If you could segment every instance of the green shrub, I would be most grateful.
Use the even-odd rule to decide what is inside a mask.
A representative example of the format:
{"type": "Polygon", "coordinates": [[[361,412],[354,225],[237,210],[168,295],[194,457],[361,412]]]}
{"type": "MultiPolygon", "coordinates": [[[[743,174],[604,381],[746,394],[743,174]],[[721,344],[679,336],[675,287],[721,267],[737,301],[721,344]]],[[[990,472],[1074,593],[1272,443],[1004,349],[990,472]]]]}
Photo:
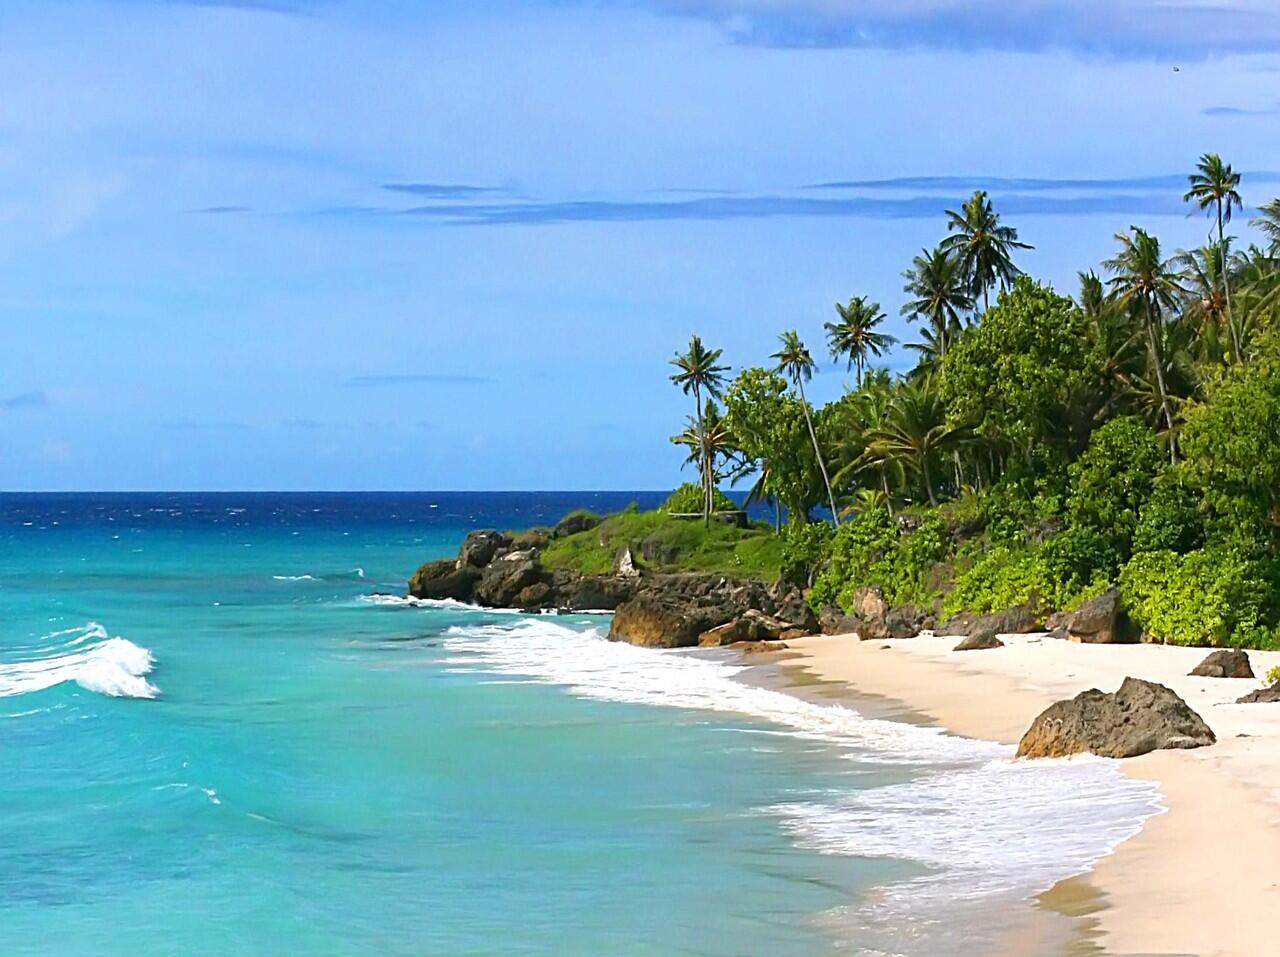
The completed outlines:
{"type": "Polygon", "coordinates": [[[840,527],[832,537],[829,560],[817,576],[809,599],[815,610],[832,603],[848,611],[858,589],[870,585],[879,586],[890,604],[911,603],[923,605],[931,601],[936,589],[930,585],[934,567],[951,553],[951,539],[943,523],[935,517],[926,518],[918,528],[899,536],[895,522],[884,509],[868,509],[840,527]]]}
{"type": "Polygon", "coordinates": [[[1183,482],[1175,471],[1169,470],[1156,481],[1150,497],[1141,509],[1133,536],[1133,552],[1173,550],[1182,554],[1204,545],[1205,533],[1204,522],[1199,510],[1199,497],[1183,482]]]}
{"type": "Polygon", "coordinates": [[[1125,556],[1129,554],[1140,510],[1150,498],[1158,475],[1166,464],[1164,454],[1150,429],[1133,418],[1116,418],[1095,430],[1083,455],[1070,467],[1071,489],[1066,504],[1066,513],[1071,524],[1093,530],[1106,538],[1125,556]]]}
{"type": "Polygon", "coordinates": [[[806,585],[810,584],[830,554],[832,541],[835,531],[834,527],[825,522],[788,523],[782,537],[781,573],[783,578],[794,583],[806,585]]]}
{"type": "MultiPolygon", "coordinates": [[[[704,507],[704,492],[701,486],[694,483],[684,483],[671,494],[661,507],[661,511],[671,514],[687,515],[692,514],[702,515],[704,507]]],[[[720,490],[717,488],[713,490],[713,511],[736,511],[741,507],[720,490]]]]}
{"type": "Polygon", "coordinates": [[[1128,562],[1120,574],[1121,591],[1132,618],[1151,636],[1174,644],[1265,647],[1273,645],[1275,636],[1267,627],[1275,604],[1274,569],[1266,563],[1244,557],[1238,550],[1213,546],[1182,555],[1168,550],[1140,553],[1128,562]]]}
{"type": "Polygon", "coordinates": [[[1020,458],[1011,460],[1008,470],[986,495],[985,507],[991,540],[999,542],[1019,543],[1026,539],[1027,532],[1061,517],[1067,492],[1067,463],[1060,453],[1050,450],[1035,450],[1029,463],[1020,458]]]}
{"type": "Polygon", "coordinates": [[[1280,665],[1277,665],[1268,670],[1265,677],[1266,684],[1271,685],[1280,682],[1280,665]]]}
{"type": "Polygon", "coordinates": [[[954,588],[945,598],[943,610],[947,616],[965,611],[983,614],[1026,604],[1041,612],[1070,609],[1084,599],[1100,592],[1108,586],[1110,570],[1114,567],[1115,555],[1108,542],[1089,530],[1074,529],[1056,536],[1037,548],[997,545],[991,548],[970,568],[958,577],[954,588]]]}

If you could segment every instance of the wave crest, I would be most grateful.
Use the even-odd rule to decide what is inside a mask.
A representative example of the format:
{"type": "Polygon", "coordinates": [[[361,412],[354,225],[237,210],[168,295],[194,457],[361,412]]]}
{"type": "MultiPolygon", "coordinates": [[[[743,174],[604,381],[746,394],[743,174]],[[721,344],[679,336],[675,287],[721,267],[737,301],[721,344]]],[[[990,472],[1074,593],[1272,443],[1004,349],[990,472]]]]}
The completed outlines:
{"type": "Polygon", "coordinates": [[[144,678],[153,670],[155,662],[150,651],[122,637],[111,637],[102,624],[88,621],[85,625],[53,632],[42,637],[40,648],[24,660],[0,663],[0,697],[9,697],[41,691],[66,682],[73,682],[88,691],[114,697],[155,698],[160,690],[144,678]],[[51,639],[62,639],[51,651],[46,643],[51,639]]]}

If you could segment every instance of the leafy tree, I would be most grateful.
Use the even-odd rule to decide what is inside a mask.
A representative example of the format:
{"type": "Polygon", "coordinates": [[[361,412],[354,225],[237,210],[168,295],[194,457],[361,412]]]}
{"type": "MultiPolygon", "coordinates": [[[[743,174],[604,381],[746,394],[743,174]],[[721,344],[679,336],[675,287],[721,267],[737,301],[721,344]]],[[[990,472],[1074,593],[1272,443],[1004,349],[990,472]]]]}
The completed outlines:
{"type": "Polygon", "coordinates": [[[1067,502],[1067,514],[1073,525],[1092,530],[1099,534],[1124,556],[1129,554],[1137,525],[1139,512],[1151,498],[1164,463],[1162,452],[1154,436],[1141,422],[1131,418],[1116,418],[1094,431],[1085,452],[1070,468],[1071,489],[1067,502]]]}
{"type": "Polygon", "coordinates": [[[871,432],[865,460],[881,468],[892,467],[912,470],[921,477],[931,505],[937,506],[938,502],[932,468],[938,455],[955,449],[968,434],[968,429],[948,424],[945,403],[931,376],[917,382],[901,381],[887,409],[883,423],[871,432]]]}
{"type": "MultiPolygon", "coordinates": [[[[708,399],[720,396],[724,383],[724,374],[729,367],[718,364],[722,353],[721,349],[707,350],[696,333],[691,338],[688,350],[675,356],[670,362],[679,370],[670,376],[672,382],[681,388],[685,395],[693,393],[699,435],[705,434],[704,420],[703,393],[708,399]]],[[[704,490],[704,523],[709,526],[712,507],[712,492],[711,463],[704,457],[699,466],[704,490]]]]}
{"type": "Polygon", "coordinates": [[[1125,306],[1134,305],[1140,310],[1148,340],[1151,367],[1155,377],[1158,398],[1168,429],[1171,462],[1177,460],[1177,447],[1173,414],[1165,377],[1165,358],[1160,346],[1162,335],[1161,319],[1163,310],[1175,308],[1178,294],[1183,292],[1170,261],[1162,259],[1158,239],[1137,227],[1131,227],[1129,234],[1117,234],[1115,238],[1122,244],[1120,252],[1104,264],[1113,274],[1110,284],[1119,303],[1125,306]]]}
{"type": "Polygon", "coordinates": [[[726,416],[743,457],[741,477],[754,473],[760,494],[773,497],[785,505],[791,524],[804,524],[811,508],[821,497],[821,477],[815,462],[802,402],[789,393],[786,381],[774,372],[759,368],[749,368],[741,372],[724,392],[726,416]]]}
{"type": "MultiPolygon", "coordinates": [[[[1242,178],[1215,153],[1205,153],[1198,162],[1196,169],[1188,178],[1189,188],[1183,197],[1185,202],[1194,202],[1203,210],[1216,213],[1218,240],[1218,246],[1225,251],[1227,245],[1224,230],[1225,224],[1230,222],[1233,208],[1239,209],[1243,203],[1237,189],[1242,178]]],[[[1227,325],[1232,334],[1233,352],[1236,362],[1242,361],[1242,353],[1232,320],[1230,284],[1228,272],[1224,269],[1220,276],[1224,294],[1227,325]]]]}
{"type": "Polygon", "coordinates": [[[901,307],[901,314],[911,319],[924,319],[929,325],[940,361],[944,361],[949,347],[962,328],[960,314],[971,309],[973,301],[969,293],[967,279],[962,261],[942,248],[924,250],[913,259],[912,267],[903,274],[906,281],[904,289],[912,298],[901,307]]]}
{"type": "Polygon", "coordinates": [[[984,310],[989,307],[989,289],[997,283],[1006,289],[1021,272],[1012,262],[1012,251],[1018,249],[1033,249],[1030,245],[1019,241],[1017,229],[1000,225],[1000,217],[994,211],[985,191],[978,190],[963,204],[961,212],[947,210],[949,236],[940,245],[941,250],[958,260],[972,298],[982,295],[984,310]]]}
{"type": "Polygon", "coordinates": [[[781,349],[771,357],[777,361],[777,371],[787,376],[797,389],[812,442],[815,456],[825,486],[834,524],[839,527],[840,521],[833,492],[804,391],[804,383],[811,379],[816,364],[795,330],[788,330],[779,335],[781,349]]]}
{"type": "Polygon", "coordinates": [[[1025,277],[1019,277],[1010,291],[1001,293],[997,305],[982,314],[976,328],[958,344],[944,370],[941,383],[951,422],[972,424],[983,438],[1021,451],[1025,460],[1038,443],[1064,441],[1072,447],[1082,446],[1089,427],[1088,417],[1079,414],[1101,375],[1099,358],[1089,347],[1089,323],[1076,303],[1025,277]]]}
{"type": "MultiPolygon", "coordinates": [[[[716,499],[719,482],[730,474],[730,468],[737,454],[737,442],[728,424],[722,416],[714,400],[707,398],[701,421],[691,416],[684,432],[671,437],[671,442],[688,448],[688,455],[685,464],[694,464],[703,475],[703,488],[709,483],[714,492],[710,505],[713,511],[720,511],[722,503],[716,499]]],[[[730,503],[730,509],[737,509],[736,505],[730,503]]]]}
{"type": "Polygon", "coordinates": [[[1269,244],[1268,254],[1273,257],[1280,256],[1280,198],[1276,198],[1258,208],[1259,216],[1252,219],[1251,224],[1267,236],[1269,244]]]}
{"type": "Polygon", "coordinates": [[[848,368],[856,368],[856,384],[861,386],[868,357],[881,357],[896,340],[893,336],[874,331],[887,317],[881,310],[879,303],[870,301],[866,296],[852,297],[846,306],[836,302],[835,308],[840,318],[840,322],[829,322],[825,324],[829,349],[833,359],[847,358],[848,368]]]}

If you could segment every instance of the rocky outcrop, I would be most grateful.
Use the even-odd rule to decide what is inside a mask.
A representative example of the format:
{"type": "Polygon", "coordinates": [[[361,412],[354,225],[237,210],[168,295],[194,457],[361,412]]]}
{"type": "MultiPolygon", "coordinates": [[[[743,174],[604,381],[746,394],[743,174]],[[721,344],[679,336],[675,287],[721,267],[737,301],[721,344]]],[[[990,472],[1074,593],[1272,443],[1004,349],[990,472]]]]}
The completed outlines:
{"type": "Polygon", "coordinates": [[[985,650],[1004,647],[1004,643],[996,636],[996,632],[990,629],[984,629],[973,632],[954,647],[953,651],[985,650]]]}
{"type": "Polygon", "coordinates": [[[1111,588],[1101,594],[1082,603],[1077,609],[1066,616],[1065,627],[1066,637],[1074,641],[1085,643],[1131,643],[1138,640],[1138,632],[1132,625],[1123,605],[1118,589],[1111,588]]]}
{"type": "Polygon", "coordinates": [[[1160,749],[1187,749],[1213,744],[1217,738],[1201,717],[1170,689],[1160,684],[1127,677],[1113,695],[1092,688],[1069,700],[1056,702],[1038,716],[1020,741],[1017,753],[1019,757],[1060,757],[1085,752],[1116,758],[1132,757],[1160,749]]]}
{"type": "Polygon", "coordinates": [[[1044,621],[1030,605],[1020,605],[1002,611],[979,615],[968,613],[961,613],[951,617],[937,627],[938,634],[945,635],[967,636],[987,631],[997,634],[1026,634],[1042,630],[1044,621]]]}
{"type": "Polygon", "coordinates": [[[1218,678],[1255,678],[1247,652],[1237,649],[1221,649],[1212,652],[1190,672],[1190,676],[1218,678]]]}
{"type": "Polygon", "coordinates": [[[596,527],[600,521],[599,517],[591,513],[579,511],[565,516],[555,525],[551,532],[551,536],[558,539],[589,530],[596,527]]]}
{"type": "Polygon", "coordinates": [[[656,647],[685,647],[700,644],[727,644],[778,640],[817,632],[819,622],[796,586],[733,579],[713,574],[648,574],[637,562],[630,548],[622,546],[611,574],[585,574],[566,569],[549,569],[541,563],[539,546],[517,546],[546,540],[546,532],[508,536],[490,529],[468,533],[456,558],[425,563],[410,580],[410,594],[420,599],[447,598],[491,607],[615,612],[610,638],[656,647]]]}
{"type": "Polygon", "coordinates": [[[1271,703],[1280,702],[1280,682],[1277,682],[1267,687],[1256,690],[1245,695],[1238,699],[1236,703],[1271,703]]]}

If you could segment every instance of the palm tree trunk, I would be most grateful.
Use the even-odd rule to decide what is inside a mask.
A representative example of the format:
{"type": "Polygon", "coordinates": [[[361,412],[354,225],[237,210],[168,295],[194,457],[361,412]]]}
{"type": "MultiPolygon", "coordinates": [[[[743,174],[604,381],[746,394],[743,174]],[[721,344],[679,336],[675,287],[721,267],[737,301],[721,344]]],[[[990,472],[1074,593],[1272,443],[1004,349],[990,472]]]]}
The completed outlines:
{"type": "Polygon", "coordinates": [[[1229,260],[1224,238],[1224,225],[1221,200],[1217,204],[1217,220],[1219,240],[1219,249],[1221,253],[1221,271],[1225,300],[1227,325],[1231,335],[1233,354],[1236,363],[1242,362],[1242,346],[1239,334],[1234,322],[1230,291],[1229,260]]]}
{"type": "Polygon", "coordinates": [[[937,507],[937,501],[932,482],[931,474],[929,468],[927,452],[921,456],[921,469],[931,506],[937,507]]]}
{"type": "Polygon", "coordinates": [[[827,493],[834,525],[839,528],[840,522],[834,499],[832,488],[821,452],[807,401],[805,397],[802,382],[797,382],[802,408],[814,448],[815,454],[827,493]]]}
{"type": "Polygon", "coordinates": [[[780,499],[776,496],[772,496],[775,520],[774,524],[775,528],[775,534],[780,534],[782,525],[781,514],[781,506],[780,499]]]}
{"type": "Polygon", "coordinates": [[[700,396],[700,389],[695,380],[693,389],[697,411],[700,468],[703,497],[703,507],[704,527],[709,527],[710,519],[710,507],[711,501],[709,471],[707,467],[707,451],[705,437],[704,412],[700,396]]]}
{"type": "Polygon", "coordinates": [[[1164,376],[1162,358],[1159,351],[1155,334],[1154,319],[1149,296],[1144,298],[1150,354],[1155,373],[1160,400],[1169,434],[1169,446],[1171,463],[1176,464],[1177,460],[1176,442],[1171,410],[1168,399],[1164,376]]]}
{"type": "Polygon", "coordinates": [[[880,474],[882,482],[882,487],[885,497],[887,510],[890,516],[893,517],[893,510],[891,497],[887,480],[887,474],[883,468],[880,468],[880,474]]]}

